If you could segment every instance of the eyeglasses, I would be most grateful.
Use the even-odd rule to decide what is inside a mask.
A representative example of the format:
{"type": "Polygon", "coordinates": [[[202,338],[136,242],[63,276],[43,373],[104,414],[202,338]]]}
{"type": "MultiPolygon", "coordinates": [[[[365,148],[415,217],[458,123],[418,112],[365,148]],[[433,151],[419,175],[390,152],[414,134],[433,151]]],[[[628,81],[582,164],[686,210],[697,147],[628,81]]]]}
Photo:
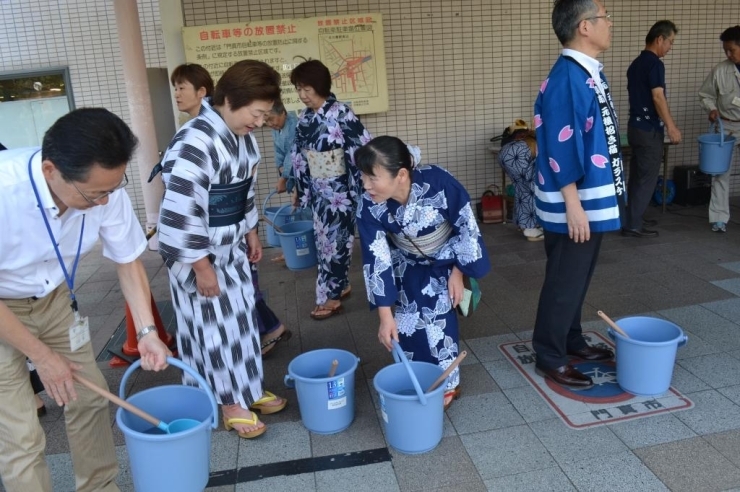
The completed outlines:
{"type": "Polygon", "coordinates": [[[126,187],[129,181],[126,173],[124,171],[123,179],[120,184],[113,189],[109,191],[103,193],[94,198],[91,198],[86,195],[75,185],[74,181],[69,181],[78,193],[89,203],[93,205],[97,205],[103,199],[107,197],[114,192],[121,189],[126,187]]]}
{"type": "Polygon", "coordinates": [[[607,14],[599,16],[588,17],[582,20],[594,20],[603,18],[609,20],[611,20],[612,17],[611,14],[607,13],[607,14]]]}

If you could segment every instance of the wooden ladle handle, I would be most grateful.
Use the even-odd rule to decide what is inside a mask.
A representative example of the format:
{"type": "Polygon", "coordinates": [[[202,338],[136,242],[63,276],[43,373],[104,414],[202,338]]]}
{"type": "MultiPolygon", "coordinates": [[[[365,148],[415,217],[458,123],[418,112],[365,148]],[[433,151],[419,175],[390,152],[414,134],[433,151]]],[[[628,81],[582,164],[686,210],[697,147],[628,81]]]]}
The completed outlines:
{"type": "Polygon", "coordinates": [[[437,388],[462,361],[466,357],[467,353],[466,351],[462,351],[457,357],[439,377],[426,391],[427,394],[437,388]]]}
{"type": "Polygon", "coordinates": [[[334,359],[332,362],[330,370],[328,374],[329,379],[330,378],[334,377],[335,374],[339,363],[337,359],[334,359]]]}
{"type": "Polygon", "coordinates": [[[629,335],[616,324],[611,318],[606,315],[603,311],[600,310],[596,312],[601,318],[609,324],[611,328],[612,328],[617,332],[624,337],[630,339],[629,335]]]}
{"type": "Polygon", "coordinates": [[[102,396],[110,401],[136,415],[157,427],[160,427],[160,420],[129,403],[115,395],[101,388],[92,382],[77,374],[73,373],[73,377],[76,381],[102,396]]]}

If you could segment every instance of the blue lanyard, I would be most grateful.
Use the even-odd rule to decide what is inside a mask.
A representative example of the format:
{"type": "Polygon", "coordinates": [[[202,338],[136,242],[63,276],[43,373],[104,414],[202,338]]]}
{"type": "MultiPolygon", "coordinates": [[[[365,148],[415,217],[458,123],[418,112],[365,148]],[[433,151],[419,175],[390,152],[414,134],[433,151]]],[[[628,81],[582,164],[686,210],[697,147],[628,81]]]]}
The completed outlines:
{"type": "Polygon", "coordinates": [[[28,171],[33,190],[37,201],[38,206],[45,224],[59,263],[63,272],[65,279],[70,291],[71,307],[76,314],[78,310],[76,298],[74,292],[74,282],[80,256],[82,243],[84,232],[85,218],[85,214],[83,214],[80,236],[77,250],[71,273],[71,276],[68,272],[65,265],[46,214],[42,205],[40,196],[32,174],[32,160],[39,151],[38,151],[29,158],[28,165],[28,171]]]}

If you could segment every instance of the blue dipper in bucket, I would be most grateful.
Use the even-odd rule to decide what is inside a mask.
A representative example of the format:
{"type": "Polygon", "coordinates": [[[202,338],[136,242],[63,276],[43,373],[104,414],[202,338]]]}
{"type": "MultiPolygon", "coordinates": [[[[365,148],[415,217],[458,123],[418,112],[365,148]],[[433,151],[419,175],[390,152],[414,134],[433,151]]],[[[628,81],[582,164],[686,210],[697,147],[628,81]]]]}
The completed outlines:
{"type": "Polygon", "coordinates": [[[198,426],[200,422],[193,419],[176,419],[168,424],[160,420],[128,402],[109,392],[99,387],[92,382],[77,374],[73,374],[73,379],[117,405],[134,414],[155,426],[158,429],[167,434],[172,434],[190,429],[198,426]]]}

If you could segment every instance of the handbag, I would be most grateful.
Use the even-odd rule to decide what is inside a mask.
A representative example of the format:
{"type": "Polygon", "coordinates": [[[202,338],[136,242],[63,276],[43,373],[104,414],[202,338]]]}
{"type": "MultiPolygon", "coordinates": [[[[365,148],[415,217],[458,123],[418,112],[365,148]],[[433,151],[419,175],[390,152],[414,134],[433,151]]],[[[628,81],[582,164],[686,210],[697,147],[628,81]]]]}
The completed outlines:
{"type": "Polygon", "coordinates": [[[347,170],[345,164],[345,155],[342,147],[328,151],[321,152],[313,150],[306,150],[305,154],[311,177],[315,179],[323,179],[334,178],[346,174],[347,170]]]}
{"type": "Polygon", "coordinates": [[[482,195],[480,202],[480,218],[484,224],[491,224],[502,223],[504,220],[503,203],[503,198],[497,185],[489,185],[482,195]]]}

